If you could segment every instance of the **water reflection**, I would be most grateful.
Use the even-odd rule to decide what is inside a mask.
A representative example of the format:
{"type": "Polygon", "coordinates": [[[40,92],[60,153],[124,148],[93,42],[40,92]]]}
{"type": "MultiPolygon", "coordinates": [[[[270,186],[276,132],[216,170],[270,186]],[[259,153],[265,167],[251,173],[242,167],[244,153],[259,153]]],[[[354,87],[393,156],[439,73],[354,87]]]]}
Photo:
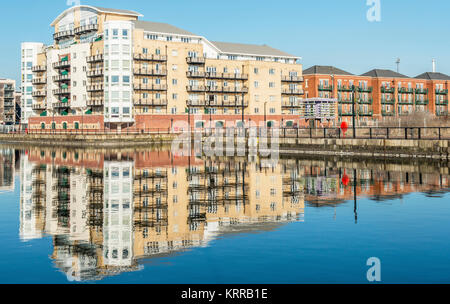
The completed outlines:
{"type": "MultiPolygon", "coordinates": [[[[364,196],[376,201],[390,200],[411,192],[424,192],[430,195],[438,195],[448,189],[448,175],[434,169],[416,170],[421,166],[356,163],[342,161],[283,159],[275,164],[259,159],[237,158],[198,158],[175,156],[167,151],[114,151],[50,150],[34,148],[22,152],[20,159],[21,192],[20,209],[20,238],[25,241],[51,235],[53,240],[53,252],[50,256],[58,269],[64,272],[70,281],[99,280],[105,277],[142,269],[142,260],[169,255],[196,247],[209,246],[212,240],[229,234],[272,230],[292,221],[303,221],[305,202],[311,207],[338,206],[349,201],[355,202],[355,220],[357,216],[357,200],[364,196]]],[[[13,162],[2,161],[2,172],[13,171],[13,162]]],[[[1,155],[15,155],[14,149],[1,155]]]]}

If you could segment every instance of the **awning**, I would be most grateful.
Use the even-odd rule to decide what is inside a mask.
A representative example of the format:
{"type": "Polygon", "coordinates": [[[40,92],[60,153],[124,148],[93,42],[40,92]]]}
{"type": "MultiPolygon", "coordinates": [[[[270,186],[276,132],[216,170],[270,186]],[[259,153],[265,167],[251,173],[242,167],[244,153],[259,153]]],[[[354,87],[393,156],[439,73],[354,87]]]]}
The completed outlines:
{"type": "Polygon", "coordinates": [[[90,108],[88,111],[87,110],[85,114],[90,115],[92,114],[92,110],[90,108]]]}
{"type": "Polygon", "coordinates": [[[63,116],[67,116],[68,114],[68,112],[66,111],[64,111],[60,114],[63,116]]]}
{"type": "Polygon", "coordinates": [[[68,60],[68,56],[66,56],[62,58],[61,61],[62,62],[67,62],[68,60]]]}
{"type": "Polygon", "coordinates": [[[67,103],[68,102],[68,98],[66,97],[62,99],[61,102],[63,103],[67,103]]]}
{"type": "Polygon", "coordinates": [[[97,42],[95,41],[100,41],[104,38],[101,36],[99,37],[98,37],[93,41],[97,42]]]}
{"type": "Polygon", "coordinates": [[[68,75],[68,71],[67,70],[63,70],[61,74],[61,75],[65,75],[63,76],[68,75]]]}
{"type": "Polygon", "coordinates": [[[66,84],[64,84],[60,87],[63,89],[67,89],[68,87],[68,85],[66,84]]]}
{"type": "Polygon", "coordinates": [[[47,115],[47,111],[42,112],[40,115],[42,117],[46,117],[47,115]]]}

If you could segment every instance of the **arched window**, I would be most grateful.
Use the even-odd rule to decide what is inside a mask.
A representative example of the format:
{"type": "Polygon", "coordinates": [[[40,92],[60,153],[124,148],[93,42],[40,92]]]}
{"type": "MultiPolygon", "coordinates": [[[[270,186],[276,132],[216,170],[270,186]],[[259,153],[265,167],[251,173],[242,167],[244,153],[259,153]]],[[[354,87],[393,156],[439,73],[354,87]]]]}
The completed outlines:
{"type": "Polygon", "coordinates": [[[78,130],[79,130],[79,123],[77,122],[75,122],[75,129],[78,130]]]}
{"type": "Polygon", "coordinates": [[[67,122],[64,122],[63,125],[63,129],[66,130],[67,130],[67,122]]]}
{"type": "Polygon", "coordinates": [[[55,130],[56,128],[56,124],[54,121],[52,124],[52,129],[55,130]]]}
{"type": "Polygon", "coordinates": [[[44,130],[45,130],[46,127],[45,123],[41,123],[41,129],[44,130]]]}

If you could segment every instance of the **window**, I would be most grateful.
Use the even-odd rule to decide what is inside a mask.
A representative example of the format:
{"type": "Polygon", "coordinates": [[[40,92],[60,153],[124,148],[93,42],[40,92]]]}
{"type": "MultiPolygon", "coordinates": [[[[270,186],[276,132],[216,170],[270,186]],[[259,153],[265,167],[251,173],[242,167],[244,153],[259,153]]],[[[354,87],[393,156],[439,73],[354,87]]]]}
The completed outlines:
{"type": "Polygon", "coordinates": [[[178,51],[176,50],[172,50],[172,56],[176,57],[177,55],[178,57],[178,51]]]}
{"type": "Polygon", "coordinates": [[[123,85],[128,86],[130,85],[130,76],[123,76],[123,85]]]}
{"type": "Polygon", "coordinates": [[[257,81],[254,82],[254,87],[257,88],[259,87],[259,82],[257,81]]]}
{"type": "Polygon", "coordinates": [[[274,75],[275,73],[275,69],[270,69],[269,72],[270,75],[274,75]]]}
{"type": "Polygon", "coordinates": [[[173,79],[172,82],[173,85],[177,85],[178,83],[177,79],[173,79]]]}
{"type": "Polygon", "coordinates": [[[269,84],[269,88],[275,88],[275,82],[270,82],[269,84]]]}
{"type": "Polygon", "coordinates": [[[123,39],[128,39],[128,30],[127,29],[123,29],[122,33],[123,39]]]}
{"type": "Polygon", "coordinates": [[[118,39],[119,31],[118,29],[113,29],[113,34],[112,32],[113,38],[114,39],[118,39]]]}
{"type": "Polygon", "coordinates": [[[76,122],[75,122],[74,126],[75,124],[75,129],[78,130],[79,130],[79,124],[80,123],[76,122]]]}
{"type": "Polygon", "coordinates": [[[258,74],[259,73],[259,69],[258,68],[254,68],[254,74],[258,74]]]}

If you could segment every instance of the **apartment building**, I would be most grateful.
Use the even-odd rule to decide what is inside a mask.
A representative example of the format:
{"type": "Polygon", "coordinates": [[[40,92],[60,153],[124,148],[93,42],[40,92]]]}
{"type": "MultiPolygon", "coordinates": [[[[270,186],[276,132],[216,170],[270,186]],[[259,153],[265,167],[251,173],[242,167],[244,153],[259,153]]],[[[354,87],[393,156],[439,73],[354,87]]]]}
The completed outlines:
{"type": "Polygon", "coordinates": [[[15,90],[16,84],[15,80],[5,79],[0,79],[0,125],[11,125],[15,124],[16,120],[16,107],[15,103],[16,99],[16,94],[15,90]]]}
{"type": "Polygon", "coordinates": [[[299,104],[303,94],[302,64],[298,64],[300,58],[265,45],[256,45],[210,41],[204,37],[165,23],[149,22],[139,20],[142,15],[137,12],[80,5],[68,9],[59,15],[51,24],[55,30],[53,45],[47,46],[37,43],[23,43],[22,48],[22,78],[25,96],[22,101],[26,107],[24,124],[28,123],[28,117],[32,117],[29,124],[31,129],[100,129],[105,128],[122,130],[129,127],[142,129],[157,128],[171,128],[179,120],[198,127],[210,123],[214,126],[243,124],[241,120],[272,124],[282,121],[297,124],[299,104]]]}
{"type": "Polygon", "coordinates": [[[352,122],[353,105],[355,109],[355,116],[358,122],[364,122],[391,117],[399,117],[411,114],[415,112],[428,112],[437,116],[448,116],[448,91],[450,80],[450,76],[441,73],[433,72],[424,73],[413,78],[390,70],[375,69],[361,75],[356,75],[332,66],[314,66],[303,71],[305,79],[305,97],[337,98],[338,102],[339,121],[352,122]]]}

